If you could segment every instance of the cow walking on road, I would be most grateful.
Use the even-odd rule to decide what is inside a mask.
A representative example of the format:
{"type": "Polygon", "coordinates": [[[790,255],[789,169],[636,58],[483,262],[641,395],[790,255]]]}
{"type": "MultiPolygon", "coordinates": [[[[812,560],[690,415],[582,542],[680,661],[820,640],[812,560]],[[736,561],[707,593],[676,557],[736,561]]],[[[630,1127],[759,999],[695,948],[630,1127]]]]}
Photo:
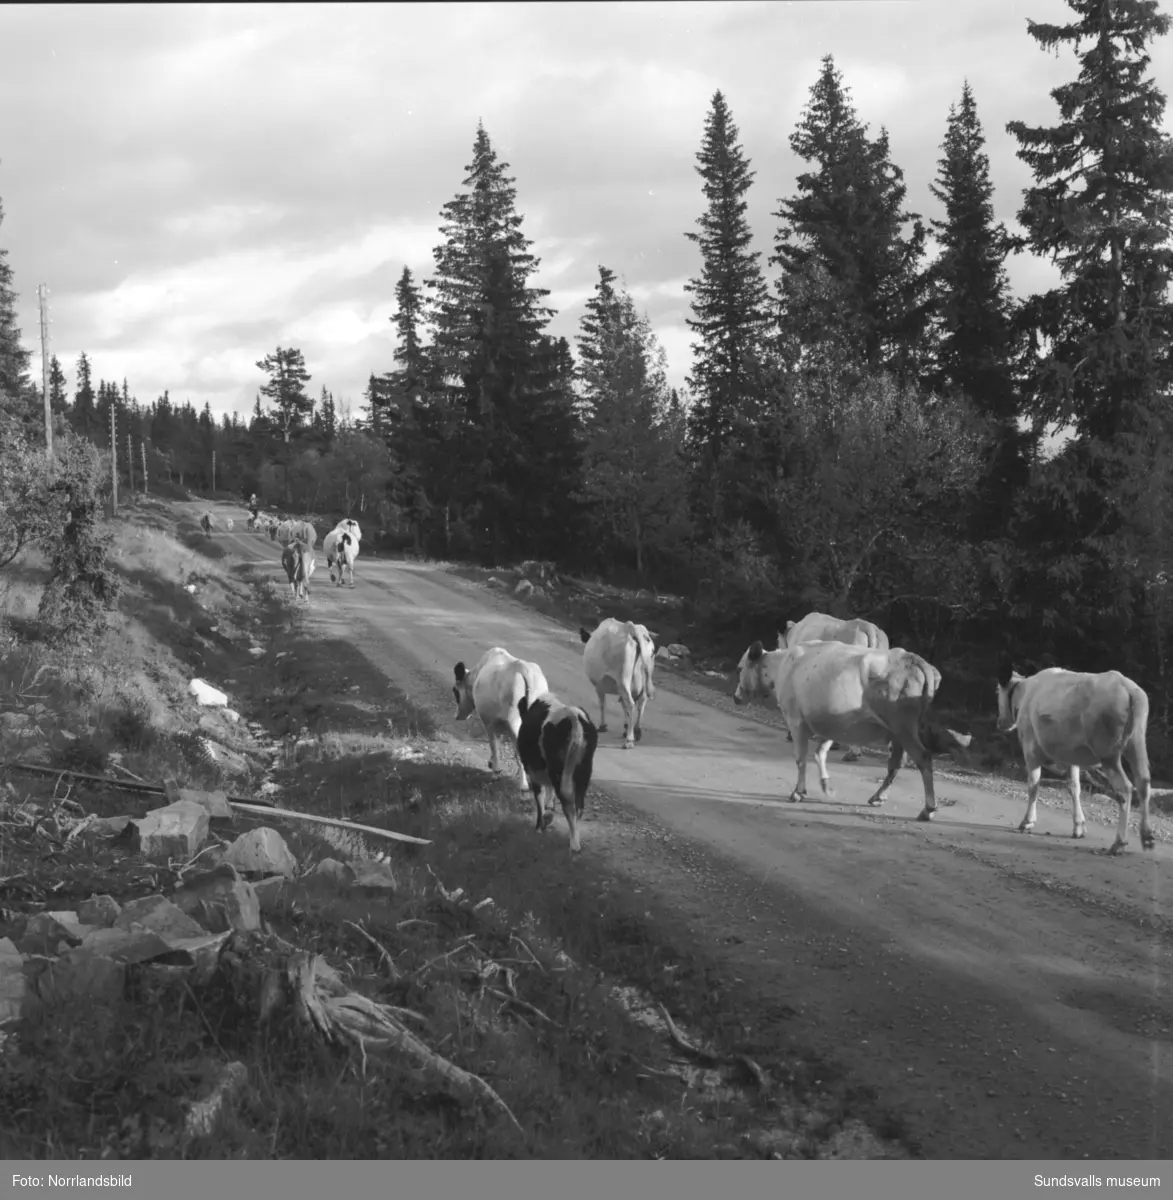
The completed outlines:
{"type": "MultiPolygon", "coordinates": [[[[766,653],[760,640],[750,646],[739,661],[739,682],[733,697],[736,704],[774,694],[794,741],[798,774],[791,801],[806,799],[806,761],[812,739],[823,795],[832,799],[825,757],[833,741],[868,744],[891,743],[887,775],[867,804],[878,805],[884,801],[906,751],[921,772],[926,800],[917,820],[929,821],[937,809],[930,754],[951,750],[952,743],[928,724],[927,717],[941,677],[937,669],[917,655],[902,649],[881,650],[822,640],[766,653]]],[[[953,744],[968,745],[969,736],[950,735],[953,744]]]]}
{"type": "Polygon", "coordinates": [[[1146,691],[1117,670],[1096,674],[1048,668],[1026,678],[1015,671],[1008,658],[1001,663],[997,685],[998,728],[1005,732],[1017,730],[1021,742],[1028,786],[1027,810],[1018,829],[1029,834],[1036,821],[1038,788],[1043,765],[1060,764],[1069,767],[1069,788],[1072,800],[1073,839],[1085,836],[1085,820],[1080,800],[1080,769],[1100,766],[1113,788],[1118,806],[1117,836],[1109,852],[1116,855],[1126,844],[1134,783],[1140,794],[1142,848],[1155,849],[1155,839],[1150,823],[1151,776],[1146,743],[1149,703],[1146,691]],[[1123,770],[1123,760],[1132,768],[1133,782],[1123,770]]]}
{"type": "Polygon", "coordinates": [[[655,637],[641,624],[605,618],[591,634],[580,626],[580,638],[584,645],[584,670],[598,697],[600,706],[600,721],[596,732],[607,732],[605,709],[607,695],[617,695],[624,712],[625,720],[622,745],[624,749],[631,749],[642,737],[642,716],[648,700],[656,696],[653,678],[656,650],[655,637]]]}
{"type": "Polygon", "coordinates": [[[585,710],[565,704],[549,692],[532,700],[522,697],[518,705],[521,721],[518,739],[518,752],[534,798],[537,815],[536,830],[541,833],[551,824],[553,817],[552,801],[547,812],[542,795],[548,788],[558,797],[569,826],[571,853],[581,850],[578,825],[584,810],[585,796],[590,783],[598,737],[597,731],[585,710]]]}
{"type": "Polygon", "coordinates": [[[516,746],[521,724],[520,703],[527,699],[533,700],[549,691],[545,676],[537,664],[518,659],[502,647],[493,647],[484,654],[472,670],[468,671],[462,661],[454,667],[455,683],[453,690],[457,704],[456,720],[465,721],[475,711],[485,728],[490,748],[489,769],[496,774],[501,770],[499,738],[506,736],[518,757],[518,784],[524,791],[528,780],[516,746]]]}
{"type": "Polygon", "coordinates": [[[308,584],[315,568],[315,561],[313,549],[301,541],[293,541],[285,546],[282,555],[282,564],[287,575],[294,600],[301,599],[309,604],[309,591],[308,584]]]}
{"type": "Polygon", "coordinates": [[[200,519],[200,526],[204,531],[206,538],[210,539],[212,529],[214,526],[214,520],[209,513],[204,513],[200,519]]]}

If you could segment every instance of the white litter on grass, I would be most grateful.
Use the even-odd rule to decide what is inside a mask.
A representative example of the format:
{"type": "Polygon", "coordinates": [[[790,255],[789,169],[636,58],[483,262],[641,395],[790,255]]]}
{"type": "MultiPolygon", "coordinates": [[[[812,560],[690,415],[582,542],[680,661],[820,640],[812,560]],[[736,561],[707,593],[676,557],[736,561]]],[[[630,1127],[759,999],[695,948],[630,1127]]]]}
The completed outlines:
{"type": "Polygon", "coordinates": [[[205,706],[215,706],[222,707],[227,705],[228,699],[226,694],[199,679],[192,679],[189,689],[195,696],[199,704],[205,706]]]}

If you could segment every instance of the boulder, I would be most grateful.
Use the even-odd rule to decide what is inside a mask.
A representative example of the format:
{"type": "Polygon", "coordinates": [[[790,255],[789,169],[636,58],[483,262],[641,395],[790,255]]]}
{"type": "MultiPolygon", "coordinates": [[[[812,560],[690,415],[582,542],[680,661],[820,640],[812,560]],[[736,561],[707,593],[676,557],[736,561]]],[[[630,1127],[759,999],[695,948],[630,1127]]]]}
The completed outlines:
{"type": "Polygon", "coordinates": [[[113,925],[121,912],[121,907],[113,897],[103,893],[103,895],[94,895],[79,905],[77,912],[79,922],[88,926],[97,927],[109,927],[113,925]]]}
{"type": "Polygon", "coordinates": [[[126,974],[125,963],[80,947],[68,952],[49,964],[38,976],[36,986],[38,997],[48,1006],[71,1000],[85,999],[88,1003],[103,1004],[117,1003],[123,998],[126,974]]]}
{"type": "Polygon", "coordinates": [[[388,891],[395,891],[396,881],[388,863],[377,860],[365,859],[353,862],[353,887],[357,888],[388,891]]]}
{"type": "Polygon", "coordinates": [[[181,800],[165,807],[148,812],[144,818],[132,821],[136,848],[147,858],[158,860],[173,858],[191,859],[196,854],[209,833],[210,817],[207,807],[189,800],[181,800]]]}
{"type": "Polygon", "coordinates": [[[250,932],[260,929],[260,904],[257,893],[249,882],[242,879],[231,864],[224,863],[198,876],[189,877],[181,888],[172,894],[172,903],[185,914],[197,920],[204,929],[214,933],[225,931],[250,932]]]}
{"type": "Polygon", "coordinates": [[[0,1029],[12,1022],[18,1021],[22,1017],[29,992],[28,981],[25,974],[23,957],[9,938],[2,938],[0,942],[0,1029]]]}
{"type": "Polygon", "coordinates": [[[534,592],[534,585],[527,579],[521,579],[517,584],[515,588],[515,594],[523,598],[527,597],[534,592]]]}
{"type": "Polygon", "coordinates": [[[252,885],[258,898],[261,913],[271,913],[277,909],[279,905],[289,881],[284,875],[277,875],[261,879],[252,885]]]}
{"type": "Polygon", "coordinates": [[[279,833],[270,827],[260,827],[239,836],[226,850],[223,861],[231,864],[243,873],[250,874],[271,875],[278,874],[291,878],[297,873],[298,863],[279,833]]]}
{"type": "Polygon", "coordinates": [[[320,861],[314,868],[312,874],[317,877],[327,879],[342,887],[349,887],[355,881],[355,870],[349,865],[333,858],[327,858],[320,861]]]}
{"type": "Polygon", "coordinates": [[[202,706],[223,707],[227,705],[228,699],[226,694],[199,679],[192,679],[189,689],[196,698],[198,704],[202,706]]]}
{"type": "Polygon", "coordinates": [[[686,658],[691,657],[689,649],[682,644],[674,643],[667,647],[669,651],[673,656],[686,658]]]}

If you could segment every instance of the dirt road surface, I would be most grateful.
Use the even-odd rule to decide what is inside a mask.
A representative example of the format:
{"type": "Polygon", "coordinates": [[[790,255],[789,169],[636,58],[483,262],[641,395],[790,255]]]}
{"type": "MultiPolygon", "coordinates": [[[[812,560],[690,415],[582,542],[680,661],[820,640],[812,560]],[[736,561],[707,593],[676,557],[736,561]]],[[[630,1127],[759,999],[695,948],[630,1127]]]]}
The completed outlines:
{"type": "MultiPolygon", "coordinates": [[[[1025,808],[1025,788],[1009,796],[975,783],[937,777],[940,810],[931,825],[914,821],[924,797],[918,772],[902,769],[882,811],[865,805],[884,771],[879,757],[849,765],[830,758],[834,801],[820,798],[813,761],[809,769],[810,801],[787,803],[795,777],[793,750],[778,729],[662,672],[645,715],[643,743],[628,752],[620,749],[622,714],[612,699],[595,762],[594,783],[659,832],[653,841],[623,839],[588,801],[582,855],[567,871],[637,870],[660,905],[712,938],[714,956],[741,982],[738,997],[758,1022],[785,1027],[778,1037],[819,1050],[902,1115],[925,1155],[934,1158],[1173,1158],[1173,859],[1167,839],[1143,854],[1134,827],[1126,853],[1108,858],[1112,827],[1089,820],[1086,840],[1071,840],[1070,810],[1042,807],[1033,837],[1014,832],[1025,808]]],[[[320,555],[311,608],[325,636],[347,636],[417,702],[428,705],[488,763],[480,722],[453,722],[452,667],[460,659],[470,666],[493,644],[541,664],[554,691],[597,715],[597,701],[583,674],[580,639],[555,621],[431,565],[359,558],[355,590],[332,588],[320,555]]],[[[278,546],[241,528],[222,535],[243,558],[268,563],[282,584],[278,546]]],[[[550,854],[568,853],[562,816],[550,830],[550,854]]],[[[519,801],[518,820],[530,820],[530,808],[519,801]]]]}

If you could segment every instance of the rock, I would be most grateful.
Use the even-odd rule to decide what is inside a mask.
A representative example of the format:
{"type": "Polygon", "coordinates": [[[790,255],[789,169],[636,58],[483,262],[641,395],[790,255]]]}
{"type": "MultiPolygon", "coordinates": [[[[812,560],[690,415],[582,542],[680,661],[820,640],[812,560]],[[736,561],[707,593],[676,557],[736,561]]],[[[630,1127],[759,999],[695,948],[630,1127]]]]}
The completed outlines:
{"type": "Polygon", "coordinates": [[[205,739],[206,748],[212,761],[223,770],[233,774],[246,775],[250,772],[249,764],[243,756],[215,741],[205,739]]]}
{"type": "Polygon", "coordinates": [[[265,652],[263,647],[255,646],[249,648],[248,652],[252,657],[257,658],[263,657],[265,652]]]}
{"type": "Polygon", "coordinates": [[[259,906],[262,913],[271,913],[278,908],[289,880],[284,875],[268,876],[252,885],[258,897],[259,906]]]}
{"type": "Polygon", "coordinates": [[[59,952],[59,947],[63,942],[66,949],[80,945],[83,939],[76,932],[76,914],[69,914],[73,917],[74,931],[68,928],[49,913],[38,913],[28,919],[23,936],[19,940],[19,950],[24,954],[38,954],[52,956],[59,952]]]}
{"type": "Polygon", "coordinates": [[[143,818],[132,822],[136,847],[145,857],[157,860],[172,858],[192,859],[201,846],[209,833],[210,817],[208,810],[200,804],[186,799],[149,812],[143,818]]]}
{"type": "Polygon", "coordinates": [[[396,882],[389,865],[379,860],[358,860],[353,865],[353,887],[360,888],[394,891],[396,887],[396,882]]]}
{"type": "Polygon", "coordinates": [[[85,999],[89,1003],[104,1004],[117,1003],[123,998],[125,986],[125,963],[86,949],[77,949],[69,952],[48,965],[39,975],[36,986],[38,996],[47,1005],[51,1006],[69,1000],[85,999]]]}
{"type": "Polygon", "coordinates": [[[109,927],[113,925],[121,911],[121,907],[115,899],[107,894],[93,896],[79,905],[77,912],[79,921],[87,926],[98,927],[109,927]]]}
{"type": "Polygon", "coordinates": [[[225,708],[221,711],[220,715],[232,723],[237,723],[240,719],[240,714],[234,710],[229,708],[225,708]]]}
{"type": "Polygon", "coordinates": [[[506,587],[506,584],[500,579],[494,576],[490,576],[486,581],[486,586],[497,589],[502,589],[506,587]]]}
{"type": "Polygon", "coordinates": [[[198,921],[204,929],[214,933],[230,930],[248,932],[260,929],[260,902],[252,884],[240,878],[235,868],[229,863],[222,864],[198,876],[189,877],[172,896],[172,903],[184,913],[198,921]]]}
{"type": "Polygon", "coordinates": [[[0,942],[0,1029],[12,1022],[20,1020],[24,1012],[27,997],[29,993],[28,981],[25,974],[23,957],[9,938],[2,938],[0,942]]]}
{"type": "Polygon", "coordinates": [[[355,881],[355,871],[351,866],[333,858],[327,858],[320,861],[314,868],[312,874],[316,876],[328,879],[341,887],[348,887],[355,881]]]}
{"type": "Polygon", "coordinates": [[[691,657],[689,649],[685,646],[679,643],[669,644],[668,649],[671,654],[676,657],[682,657],[686,658],[691,657]]]}
{"type": "Polygon", "coordinates": [[[225,853],[224,862],[230,863],[245,873],[272,875],[279,874],[291,878],[296,874],[298,866],[297,861],[279,833],[270,827],[262,827],[243,834],[235,840],[225,853]]]}
{"type": "Polygon", "coordinates": [[[198,804],[205,808],[212,819],[233,819],[233,812],[228,802],[226,793],[222,789],[209,792],[195,789],[180,788],[178,792],[179,802],[186,801],[198,804]]]}
{"type": "Polygon", "coordinates": [[[243,1089],[248,1079],[248,1071],[244,1064],[234,1060],[222,1068],[209,1094],[202,1100],[191,1104],[185,1122],[183,1136],[186,1140],[210,1135],[226,1103],[243,1089]]]}
{"type": "Polygon", "coordinates": [[[657,661],[671,663],[675,661],[675,657],[667,647],[661,646],[656,652],[655,657],[657,661]]]}
{"type": "Polygon", "coordinates": [[[129,926],[120,926],[93,930],[83,941],[81,949],[90,953],[106,957],[125,964],[139,963],[170,953],[171,947],[157,932],[136,923],[129,926]]]}
{"type": "Polygon", "coordinates": [[[203,681],[199,679],[192,679],[189,689],[195,696],[198,704],[205,706],[223,707],[227,705],[227,695],[203,681]]]}
{"type": "Polygon", "coordinates": [[[128,902],[113,925],[114,930],[126,930],[138,925],[154,932],[167,941],[201,937],[206,931],[179,907],[161,894],[157,893],[128,902]]]}
{"type": "Polygon", "coordinates": [[[521,579],[515,587],[515,594],[525,598],[534,592],[534,585],[527,579],[521,579]]]}
{"type": "Polygon", "coordinates": [[[89,825],[86,832],[92,832],[103,835],[117,836],[125,832],[126,828],[132,823],[132,818],[127,815],[120,815],[111,817],[97,818],[89,825]]]}

